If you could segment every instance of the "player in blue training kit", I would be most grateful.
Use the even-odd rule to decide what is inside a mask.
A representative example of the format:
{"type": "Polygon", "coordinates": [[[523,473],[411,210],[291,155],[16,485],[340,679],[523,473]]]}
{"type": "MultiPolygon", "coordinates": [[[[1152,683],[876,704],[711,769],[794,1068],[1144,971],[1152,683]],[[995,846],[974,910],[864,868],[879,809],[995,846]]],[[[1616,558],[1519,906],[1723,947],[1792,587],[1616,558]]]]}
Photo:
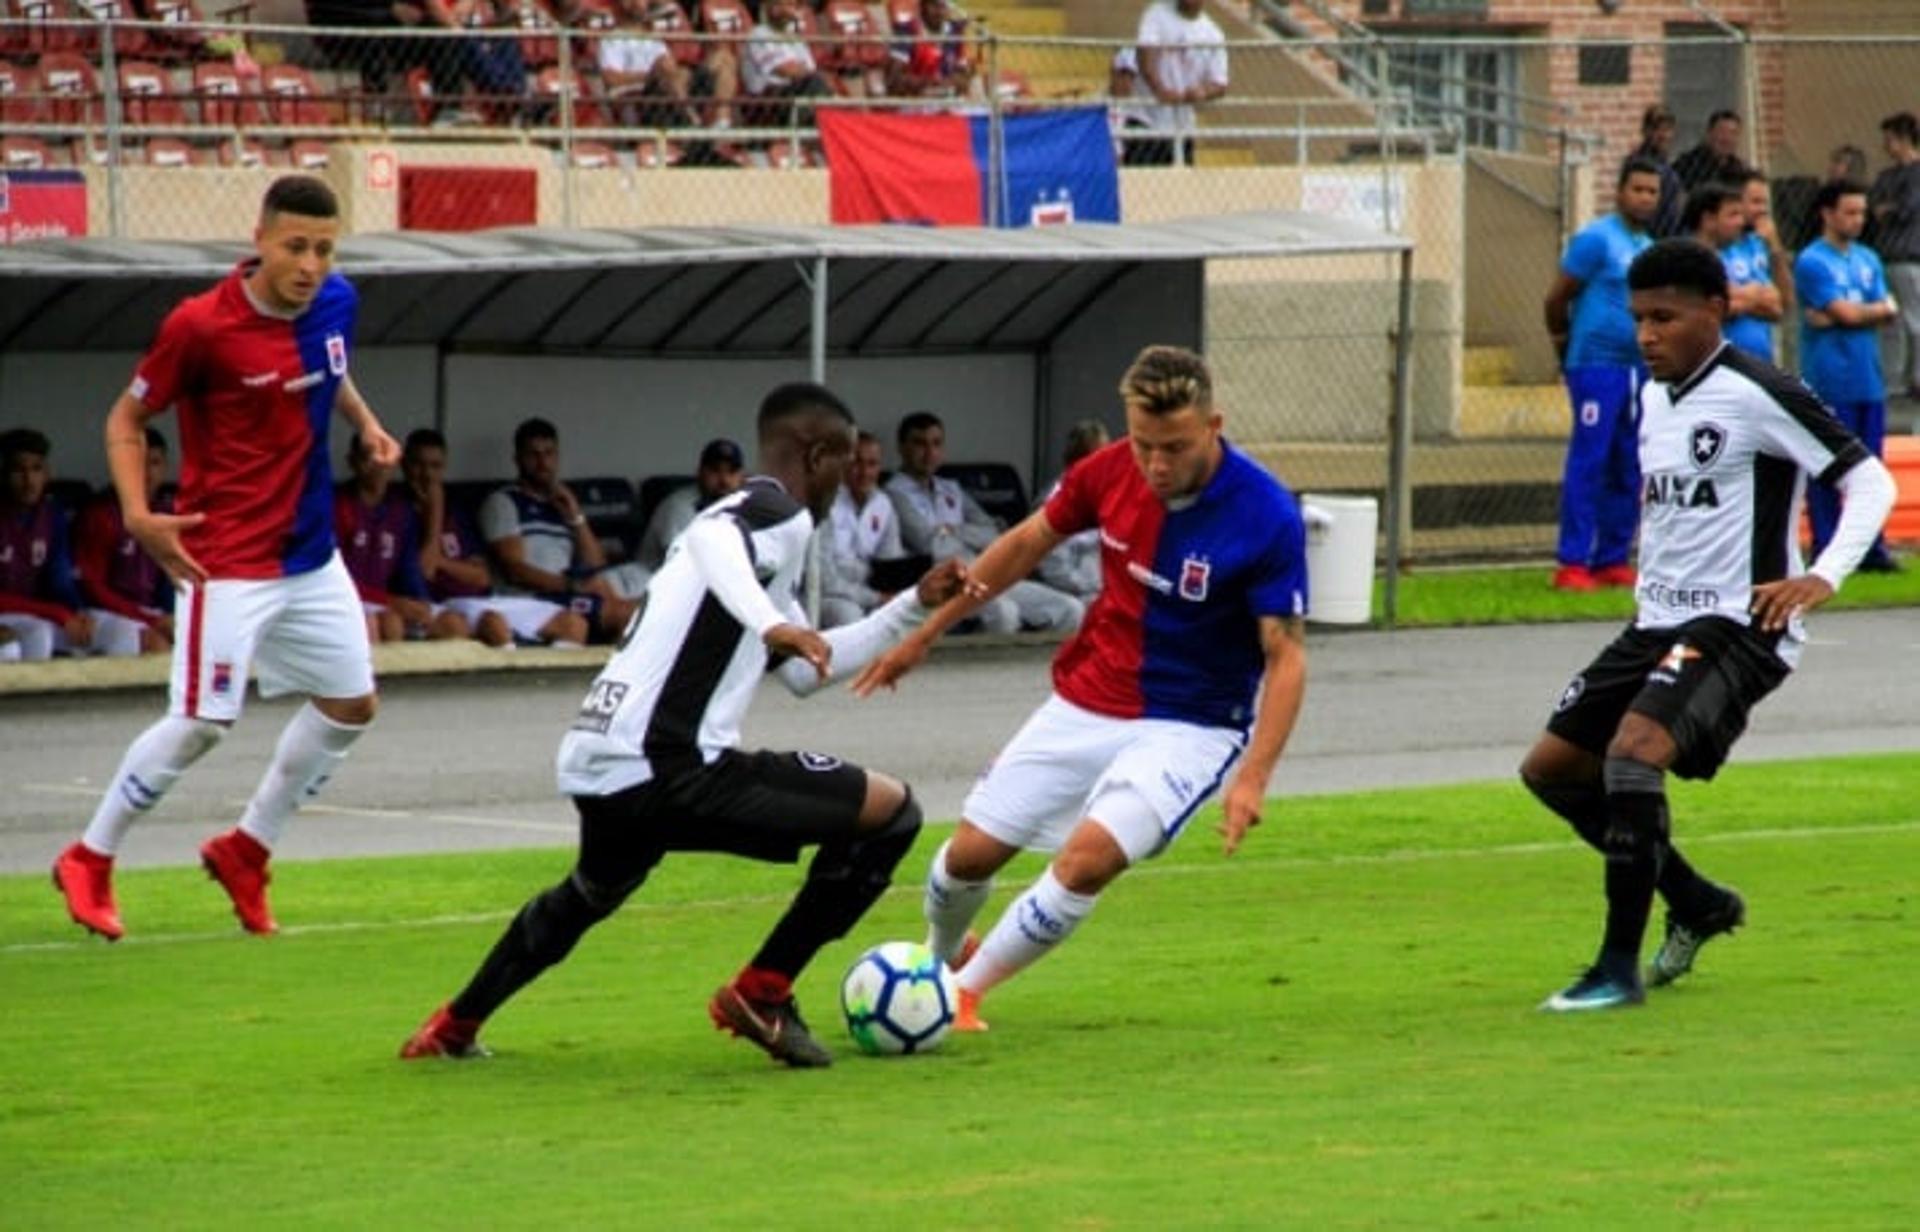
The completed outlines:
{"type": "MultiPolygon", "coordinates": [[[[1794,266],[1801,307],[1801,363],[1803,379],[1876,458],[1882,454],[1885,429],[1885,388],[1879,358],[1878,327],[1898,315],[1878,254],[1858,241],[1866,222],[1866,189],[1853,181],[1833,180],[1822,186],[1815,202],[1822,229],[1821,237],[1803,249],[1794,266]]],[[[1831,540],[1840,510],[1839,496],[1826,487],[1815,487],[1808,495],[1816,554],[1831,540]]],[[[1868,572],[1898,569],[1883,539],[1877,539],[1860,567],[1868,572]]]]}
{"type": "Polygon", "coordinates": [[[1528,788],[1605,858],[1606,925],[1599,953],[1585,975],[1541,1005],[1558,1013],[1635,1005],[1645,998],[1637,960],[1656,893],[1669,904],[1665,937],[1645,981],[1662,986],[1689,973],[1702,944],[1743,924],[1747,905],[1738,893],[1697,873],[1672,842],[1664,779],[1669,769],[1684,778],[1711,779],[1745,728],[1749,712],[1797,666],[1806,637],[1800,616],[1830,598],[1863,557],[1893,505],[1890,473],[1796,380],[1728,343],[1721,334],[1730,295],[1719,254],[1693,240],[1669,239],[1649,248],[1630,268],[1631,305],[1651,379],[1641,391],[1640,462],[1645,475],[1636,618],[1565,690],[1520,772],[1528,788]],[[1846,497],[1843,516],[1828,546],[1807,567],[1799,555],[1796,514],[1806,475],[1839,487],[1846,497]]]}
{"type": "Polygon", "coordinates": [[[1636,457],[1635,393],[1644,377],[1627,302],[1626,271],[1633,258],[1652,242],[1648,229],[1660,202],[1660,169],[1649,160],[1632,156],[1623,163],[1616,187],[1616,212],[1583,228],[1569,243],[1544,305],[1547,328],[1563,367],[1574,419],[1564,471],[1555,588],[1588,591],[1604,585],[1632,585],[1634,575],[1628,562],[1637,522],[1638,475],[1636,457]]]}

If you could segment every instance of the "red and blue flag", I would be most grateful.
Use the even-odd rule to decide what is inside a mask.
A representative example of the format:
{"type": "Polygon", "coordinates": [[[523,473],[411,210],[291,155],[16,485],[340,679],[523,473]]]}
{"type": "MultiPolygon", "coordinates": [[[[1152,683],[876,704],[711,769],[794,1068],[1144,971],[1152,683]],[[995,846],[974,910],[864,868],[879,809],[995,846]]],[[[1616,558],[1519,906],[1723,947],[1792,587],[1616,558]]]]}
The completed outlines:
{"type": "Polygon", "coordinates": [[[991,197],[996,182],[989,169],[992,152],[991,116],[983,114],[898,115],[878,113],[822,112],[819,122],[829,164],[832,221],[841,224],[896,223],[936,226],[982,226],[994,221],[1012,227],[1077,222],[1118,222],[1120,215],[1117,171],[1105,108],[1075,108],[1007,115],[1000,121],[1004,154],[998,210],[991,197]]]}

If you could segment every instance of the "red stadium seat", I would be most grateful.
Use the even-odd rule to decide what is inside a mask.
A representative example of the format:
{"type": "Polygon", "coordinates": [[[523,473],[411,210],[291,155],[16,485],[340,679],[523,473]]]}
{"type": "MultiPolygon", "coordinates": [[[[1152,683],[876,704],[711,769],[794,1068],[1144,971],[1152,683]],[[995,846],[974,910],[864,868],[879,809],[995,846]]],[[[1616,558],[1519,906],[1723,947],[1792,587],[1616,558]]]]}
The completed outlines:
{"type": "Polygon", "coordinates": [[[152,167],[190,167],[203,165],[206,161],[206,153],[183,140],[173,138],[157,137],[146,140],[140,160],[152,167]]]}
{"type": "Polygon", "coordinates": [[[266,99],[266,106],[271,122],[278,125],[305,127],[329,126],[338,122],[338,102],[329,102],[321,93],[311,72],[304,67],[288,64],[267,66],[262,72],[261,83],[266,99]]]}
{"type": "Polygon", "coordinates": [[[47,23],[77,20],[79,15],[62,0],[0,0],[0,20],[9,23],[0,37],[0,54],[43,54],[55,52],[74,52],[88,50],[93,42],[87,29],[77,26],[55,26],[47,23]]]}
{"type": "Polygon", "coordinates": [[[559,24],[543,0],[522,0],[516,10],[521,33],[519,44],[523,60],[530,70],[557,64],[559,56],[558,40],[552,32],[558,30],[559,24]]]}
{"type": "Polygon", "coordinates": [[[654,0],[648,5],[643,25],[647,31],[666,43],[676,60],[687,66],[697,65],[704,59],[705,47],[700,43],[681,36],[693,33],[694,27],[676,0],[654,0]]]}
{"type": "Polygon", "coordinates": [[[0,59],[0,123],[26,125],[45,122],[47,108],[39,71],[32,67],[0,59]]]}
{"type": "Polygon", "coordinates": [[[120,64],[118,70],[122,115],[125,122],[135,125],[182,125],[187,123],[185,111],[169,74],[159,66],[146,61],[129,61],[120,64]]]}
{"type": "Polygon", "coordinates": [[[887,7],[888,24],[895,35],[902,37],[919,37],[924,34],[924,28],[921,22],[918,0],[888,0],[887,7]]]}
{"type": "MultiPolygon", "coordinates": [[[[113,47],[117,57],[141,58],[150,55],[152,41],[146,31],[137,27],[123,28],[116,26],[113,30],[113,47]]],[[[118,0],[75,0],[76,7],[104,24],[140,19],[140,15],[118,0]]]]}
{"type": "Polygon", "coordinates": [[[46,120],[56,124],[104,124],[104,107],[93,65],[84,57],[72,52],[48,52],[41,57],[39,66],[46,102],[46,120]]]}
{"type": "Polygon", "coordinates": [[[52,154],[46,143],[39,138],[28,136],[9,136],[0,139],[0,170],[22,171],[27,170],[42,170],[52,165],[52,154]]]}
{"type": "Polygon", "coordinates": [[[194,65],[192,91],[198,102],[199,122],[204,125],[226,127],[253,127],[271,122],[260,94],[260,79],[256,76],[242,73],[231,63],[211,62],[194,65]]]}
{"type": "Polygon", "coordinates": [[[699,22],[700,29],[706,33],[737,41],[744,38],[755,24],[752,14],[741,0],[701,0],[699,22]]]}
{"type": "Polygon", "coordinates": [[[233,139],[223,139],[215,145],[214,150],[218,165],[228,167],[260,167],[269,165],[272,161],[268,150],[262,142],[249,138],[241,141],[237,147],[233,139]]]}
{"type": "Polygon", "coordinates": [[[678,164],[684,156],[684,151],[678,143],[673,142],[659,143],[652,141],[641,141],[635,145],[635,158],[636,166],[643,169],[673,166],[678,164]]]}
{"type": "Polygon", "coordinates": [[[297,140],[290,143],[288,154],[288,164],[296,170],[315,171],[327,169],[330,161],[330,151],[327,143],[316,140],[297,140]]]}
{"type": "Polygon", "coordinates": [[[595,141],[575,141],[571,148],[571,165],[578,169],[603,169],[616,168],[618,164],[618,157],[614,148],[604,143],[595,141]]]}
{"type": "Polygon", "coordinates": [[[137,11],[148,21],[165,23],[179,28],[162,31],[149,31],[149,57],[172,61],[197,57],[203,49],[206,35],[203,30],[187,28],[204,20],[192,0],[134,0],[137,11]]]}
{"type": "Polygon", "coordinates": [[[550,104],[544,122],[558,128],[562,121],[560,102],[563,92],[570,92],[572,99],[572,127],[577,128],[602,128],[610,126],[610,121],[603,105],[577,76],[570,81],[563,78],[559,67],[548,67],[537,74],[533,93],[536,101],[550,104]]]}
{"type": "Polygon", "coordinates": [[[855,72],[882,66],[887,60],[887,44],[865,0],[829,0],[820,17],[820,41],[817,51],[817,62],[826,71],[855,72]]]}

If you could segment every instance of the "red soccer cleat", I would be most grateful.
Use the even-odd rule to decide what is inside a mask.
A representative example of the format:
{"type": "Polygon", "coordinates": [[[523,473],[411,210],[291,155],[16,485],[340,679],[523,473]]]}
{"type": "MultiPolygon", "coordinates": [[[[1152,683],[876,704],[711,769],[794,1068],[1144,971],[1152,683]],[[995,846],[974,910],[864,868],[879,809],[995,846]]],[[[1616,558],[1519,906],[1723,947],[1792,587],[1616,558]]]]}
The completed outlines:
{"type": "Polygon", "coordinates": [[[1563,565],[1556,569],[1552,577],[1551,584],[1554,589],[1575,592],[1587,592],[1599,589],[1600,583],[1593,572],[1584,565],[1563,565]]]}
{"type": "Polygon", "coordinates": [[[1600,586],[1611,587],[1634,588],[1637,582],[1637,574],[1633,566],[1623,563],[1598,568],[1592,572],[1593,579],[1600,586]]]}
{"type": "Polygon", "coordinates": [[[951,1029],[956,1032],[975,1033],[984,1032],[990,1029],[989,1024],[979,1016],[979,1008],[983,995],[961,987],[958,991],[958,1006],[951,1029]]]}
{"type": "Polygon", "coordinates": [[[404,1043],[399,1055],[400,1059],[408,1060],[438,1057],[457,1060],[483,1059],[491,1055],[488,1049],[477,1041],[477,1033],[481,1025],[480,1021],[457,1018],[451,1015],[450,1004],[439,1007],[414,1034],[404,1043]]]}
{"type": "Polygon", "coordinates": [[[230,897],[236,915],[245,930],[256,935],[269,935],[278,930],[267,903],[265,889],[271,878],[267,868],[268,850],[237,827],[204,843],[200,849],[203,864],[209,876],[220,884],[230,897]]]}
{"type": "Polygon", "coordinates": [[[94,852],[78,841],[62,851],[52,867],[52,877],[55,887],[63,895],[71,918],[78,924],[110,941],[116,941],[124,935],[124,929],[112,891],[111,880],[113,857],[94,852]]]}

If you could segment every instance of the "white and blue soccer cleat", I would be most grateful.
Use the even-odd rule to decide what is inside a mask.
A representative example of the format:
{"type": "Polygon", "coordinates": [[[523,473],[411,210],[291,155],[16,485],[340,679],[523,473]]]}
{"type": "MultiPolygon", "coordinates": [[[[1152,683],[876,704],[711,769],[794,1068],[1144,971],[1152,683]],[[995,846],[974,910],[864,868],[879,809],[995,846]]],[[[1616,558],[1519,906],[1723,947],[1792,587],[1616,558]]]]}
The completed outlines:
{"type": "Polygon", "coordinates": [[[1621,978],[1596,966],[1588,969],[1574,984],[1546,999],[1539,1008],[1543,1011],[1561,1013],[1611,1009],[1642,1004],[1645,999],[1645,992],[1639,980],[1633,977],[1621,978]]]}

